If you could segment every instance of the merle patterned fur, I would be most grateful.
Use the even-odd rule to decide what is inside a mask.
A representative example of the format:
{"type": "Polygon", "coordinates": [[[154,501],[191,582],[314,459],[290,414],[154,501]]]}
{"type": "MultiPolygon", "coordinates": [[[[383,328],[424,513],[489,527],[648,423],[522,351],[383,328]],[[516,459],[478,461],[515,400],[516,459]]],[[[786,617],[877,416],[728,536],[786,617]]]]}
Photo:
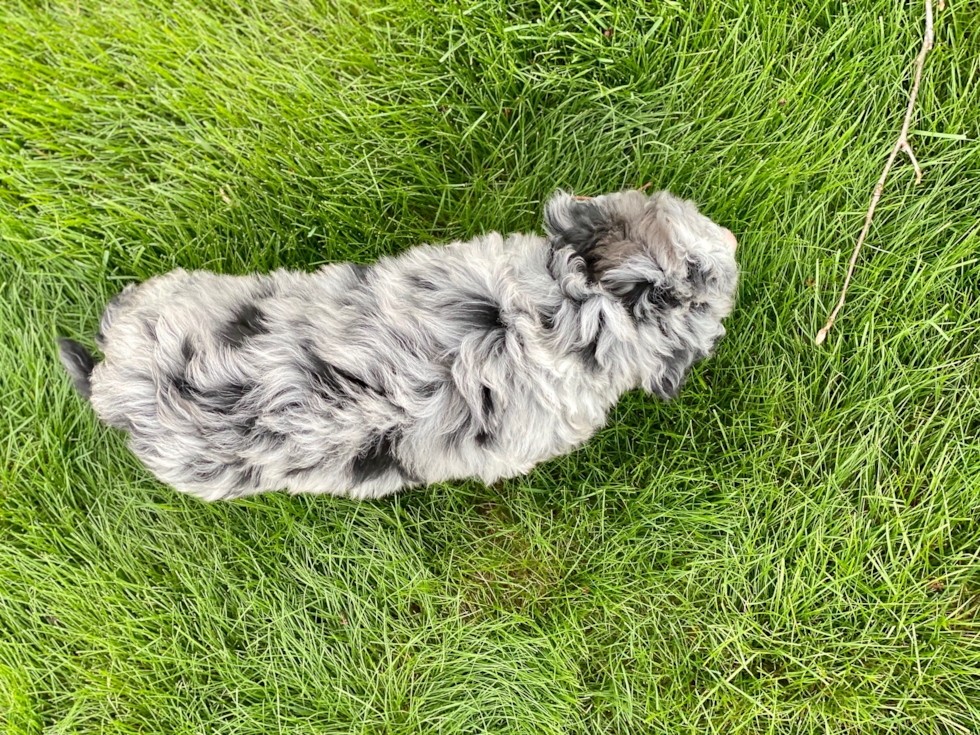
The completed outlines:
{"type": "Polygon", "coordinates": [[[105,359],[97,364],[79,342],[61,340],[61,359],[78,389],[108,424],[128,431],[130,447],[159,479],[183,491],[211,501],[273,490],[378,497],[408,486],[468,477],[490,482],[522,473],[585,442],[605,421],[608,410],[623,392],[639,387],[666,400],[676,396],[691,365],[711,353],[733,304],[737,280],[732,236],[687,203],[663,191],[651,196],[633,190],[583,201],[559,191],[545,207],[546,236],[495,233],[439,247],[421,246],[371,265],[335,264],[311,273],[286,272],[240,277],[177,270],[127,288],[106,306],[97,340],[105,359]]]}

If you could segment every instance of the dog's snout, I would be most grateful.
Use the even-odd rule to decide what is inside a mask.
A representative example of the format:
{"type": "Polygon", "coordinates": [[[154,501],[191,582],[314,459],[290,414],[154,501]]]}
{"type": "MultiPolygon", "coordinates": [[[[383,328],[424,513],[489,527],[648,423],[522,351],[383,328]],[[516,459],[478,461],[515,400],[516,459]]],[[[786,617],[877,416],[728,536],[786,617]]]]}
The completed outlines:
{"type": "Polygon", "coordinates": [[[735,236],[731,231],[726,228],[723,228],[725,238],[730,244],[733,250],[737,250],[737,240],[735,236]]]}

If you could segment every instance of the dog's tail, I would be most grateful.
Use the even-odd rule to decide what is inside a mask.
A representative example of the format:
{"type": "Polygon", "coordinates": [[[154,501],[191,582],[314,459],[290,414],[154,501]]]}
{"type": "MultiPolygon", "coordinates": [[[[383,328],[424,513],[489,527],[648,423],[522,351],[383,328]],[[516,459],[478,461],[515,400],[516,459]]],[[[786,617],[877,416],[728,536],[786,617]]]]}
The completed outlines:
{"type": "Polygon", "coordinates": [[[81,343],[65,338],[58,338],[59,355],[61,362],[71,378],[75,388],[84,398],[89,399],[91,395],[91,375],[95,366],[95,362],[91,354],[81,343]]]}

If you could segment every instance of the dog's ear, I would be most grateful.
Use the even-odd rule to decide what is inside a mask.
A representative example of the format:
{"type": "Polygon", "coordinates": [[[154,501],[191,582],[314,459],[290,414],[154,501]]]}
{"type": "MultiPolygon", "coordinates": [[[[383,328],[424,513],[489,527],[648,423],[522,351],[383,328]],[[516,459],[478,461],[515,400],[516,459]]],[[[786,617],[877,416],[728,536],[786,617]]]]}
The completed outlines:
{"type": "Polygon", "coordinates": [[[589,277],[594,280],[598,278],[600,260],[599,247],[609,234],[609,221],[607,213],[595,200],[577,198],[568,193],[559,190],[550,199],[545,207],[544,215],[545,227],[554,249],[569,247],[584,259],[589,277]]]}
{"type": "Polygon", "coordinates": [[[651,259],[634,259],[619,267],[608,270],[601,280],[611,294],[615,296],[630,314],[635,323],[647,322],[666,315],[671,310],[681,306],[682,298],[662,269],[651,259]]]}
{"type": "Polygon", "coordinates": [[[700,352],[683,346],[660,360],[656,370],[643,380],[643,388],[648,392],[655,395],[665,402],[677,398],[691,368],[700,356],[700,352]]]}

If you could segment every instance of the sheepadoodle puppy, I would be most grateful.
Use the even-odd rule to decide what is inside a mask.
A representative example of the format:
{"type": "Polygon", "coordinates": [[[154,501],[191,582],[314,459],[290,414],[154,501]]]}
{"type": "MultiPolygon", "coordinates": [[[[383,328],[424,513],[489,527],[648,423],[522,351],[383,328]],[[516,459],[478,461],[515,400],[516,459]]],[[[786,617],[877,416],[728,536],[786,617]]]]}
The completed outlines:
{"type": "Polygon", "coordinates": [[[737,279],[734,234],[699,213],[694,204],[666,193],[625,192],[589,198],[556,192],[544,209],[547,236],[495,233],[443,246],[420,246],[370,266],[340,263],[309,273],[280,270],[268,275],[233,276],[177,270],[125,289],[105,308],[96,341],[105,358],[98,365],[80,343],[61,339],[60,355],[78,390],[106,423],[129,433],[129,447],[162,482],[209,501],[278,490],[375,498],[415,485],[473,477],[488,483],[530,471],[536,464],[574,449],[604,425],[608,411],[625,391],[640,387],[664,400],[675,397],[693,363],[711,354],[733,305],[737,279]]]}

